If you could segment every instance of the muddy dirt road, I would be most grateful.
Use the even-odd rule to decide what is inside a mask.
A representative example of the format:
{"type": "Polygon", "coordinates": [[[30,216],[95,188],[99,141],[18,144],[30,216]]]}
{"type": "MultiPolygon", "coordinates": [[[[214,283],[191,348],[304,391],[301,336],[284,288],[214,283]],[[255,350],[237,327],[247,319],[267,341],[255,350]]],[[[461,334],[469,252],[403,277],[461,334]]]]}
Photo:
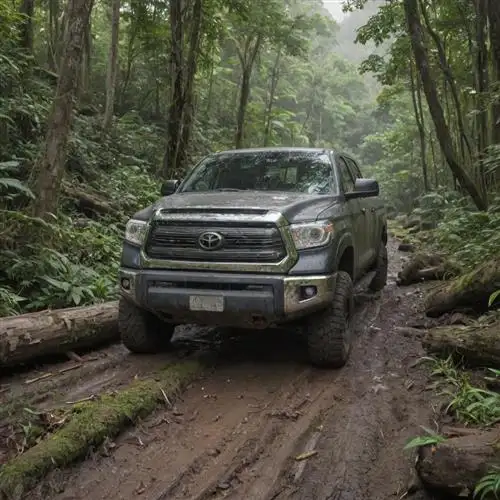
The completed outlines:
{"type": "MultiPolygon", "coordinates": [[[[417,288],[396,288],[394,279],[401,266],[401,257],[390,242],[390,282],[379,298],[362,294],[357,297],[356,340],[349,364],[340,371],[317,370],[307,364],[300,343],[282,332],[264,332],[239,335],[217,343],[213,333],[207,332],[206,339],[218,353],[214,371],[191,386],[174,407],[164,409],[124,434],[120,438],[69,471],[53,473],[30,497],[57,500],[144,499],[149,500],[186,499],[197,500],[225,498],[247,500],[313,499],[318,500],[382,500],[406,498],[413,468],[410,454],[402,450],[408,439],[421,433],[420,425],[432,426],[433,412],[425,374],[416,362],[423,355],[419,339],[399,329],[417,317],[421,291],[417,288]],[[299,460],[300,455],[309,452],[310,457],[299,460]]],[[[139,370],[130,355],[124,370],[139,370]]],[[[410,498],[430,499],[424,492],[419,491],[410,498]]]]}

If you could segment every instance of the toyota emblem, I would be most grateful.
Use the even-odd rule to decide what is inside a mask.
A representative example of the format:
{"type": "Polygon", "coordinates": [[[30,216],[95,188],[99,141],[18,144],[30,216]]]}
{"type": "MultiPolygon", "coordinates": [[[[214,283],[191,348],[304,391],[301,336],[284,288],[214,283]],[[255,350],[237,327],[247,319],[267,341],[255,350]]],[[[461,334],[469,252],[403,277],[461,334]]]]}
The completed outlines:
{"type": "Polygon", "coordinates": [[[200,247],[204,250],[211,251],[219,249],[223,243],[223,236],[216,232],[204,232],[199,236],[198,241],[200,247]]]}

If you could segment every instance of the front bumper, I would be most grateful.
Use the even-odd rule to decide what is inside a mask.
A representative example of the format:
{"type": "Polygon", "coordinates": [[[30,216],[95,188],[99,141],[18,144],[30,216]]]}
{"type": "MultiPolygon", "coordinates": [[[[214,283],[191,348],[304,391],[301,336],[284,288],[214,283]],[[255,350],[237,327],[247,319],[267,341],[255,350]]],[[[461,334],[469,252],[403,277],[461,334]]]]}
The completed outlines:
{"type": "Polygon", "coordinates": [[[194,323],[212,325],[242,326],[260,328],[282,323],[296,319],[328,306],[332,302],[335,283],[335,274],[307,276],[291,276],[159,270],[141,270],[122,268],[120,272],[120,294],[141,307],[155,312],[168,321],[178,324],[194,323]],[[207,296],[212,305],[204,310],[195,310],[207,296]],[[315,292],[309,297],[305,296],[306,288],[315,292]],[[219,305],[214,310],[214,302],[219,305]]]}

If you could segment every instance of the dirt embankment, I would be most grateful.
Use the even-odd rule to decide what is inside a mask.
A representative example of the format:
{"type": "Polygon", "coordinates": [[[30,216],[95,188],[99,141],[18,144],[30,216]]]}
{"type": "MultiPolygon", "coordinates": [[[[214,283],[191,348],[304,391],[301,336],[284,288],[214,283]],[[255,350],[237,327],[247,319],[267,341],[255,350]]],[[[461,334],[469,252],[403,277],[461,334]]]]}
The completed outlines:
{"type": "MultiPolygon", "coordinates": [[[[255,500],[295,499],[380,500],[405,498],[408,488],[413,486],[413,462],[403,448],[409,438],[421,433],[420,425],[432,425],[431,393],[425,390],[427,380],[417,361],[423,354],[418,331],[403,328],[419,314],[422,296],[419,287],[399,288],[394,284],[401,265],[401,257],[390,242],[390,283],[380,297],[358,294],[355,327],[358,334],[351,359],[346,367],[339,371],[317,370],[308,365],[301,343],[288,333],[275,331],[231,334],[209,329],[200,330],[184,329],[178,334],[189,350],[200,347],[210,351],[216,360],[213,372],[191,385],[174,407],[167,407],[89,455],[87,460],[69,470],[52,472],[29,497],[55,500],[144,498],[148,500],[229,498],[255,500]]],[[[73,361],[34,373],[18,375],[2,380],[4,403],[12,407],[29,404],[44,409],[114,389],[140,375],[162,366],[170,356],[136,357],[129,355],[118,345],[83,357],[84,362],[73,361]],[[27,380],[51,372],[37,381],[27,380]]],[[[428,499],[420,490],[411,498],[428,499]]]]}

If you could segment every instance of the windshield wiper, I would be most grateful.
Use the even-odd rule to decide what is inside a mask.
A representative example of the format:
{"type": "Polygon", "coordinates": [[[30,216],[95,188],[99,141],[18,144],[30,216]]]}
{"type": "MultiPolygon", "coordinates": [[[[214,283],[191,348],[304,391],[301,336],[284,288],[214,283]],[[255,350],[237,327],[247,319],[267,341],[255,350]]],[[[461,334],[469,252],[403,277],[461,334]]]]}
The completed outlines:
{"type": "Polygon", "coordinates": [[[219,188],[211,190],[213,191],[232,192],[236,192],[248,190],[248,189],[229,188],[228,188],[219,188]]]}

